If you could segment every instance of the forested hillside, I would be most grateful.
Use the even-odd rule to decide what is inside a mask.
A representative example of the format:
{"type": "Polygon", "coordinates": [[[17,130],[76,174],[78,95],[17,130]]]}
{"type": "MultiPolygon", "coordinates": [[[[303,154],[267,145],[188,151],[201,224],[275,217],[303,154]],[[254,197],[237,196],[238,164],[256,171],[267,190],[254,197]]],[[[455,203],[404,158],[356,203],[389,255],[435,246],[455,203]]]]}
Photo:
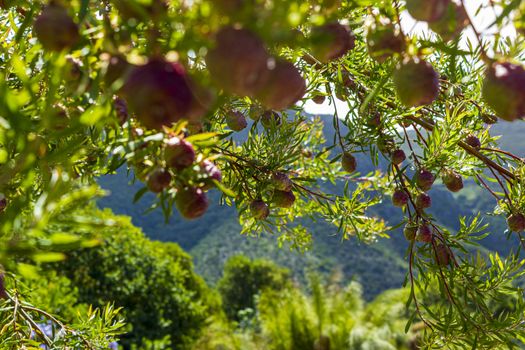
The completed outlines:
{"type": "MultiPolygon", "coordinates": [[[[99,183],[110,195],[99,200],[99,206],[111,208],[117,213],[131,216],[134,224],[142,228],[150,238],[165,241],[175,241],[194,256],[196,271],[212,284],[220,278],[225,261],[233,255],[242,254],[255,258],[265,257],[291,269],[297,279],[304,282],[307,271],[320,271],[327,274],[340,269],[345,279],[356,279],[363,284],[366,298],[370,298],[387,289],[400,287],[404,280],[407,267],[405,253],[408,245],[400,228],[390,231],[390,238],[380,239],[377,243],[368,245],[356,240],[343,241],[335,228],[325,223],[303,222],[313,234],[314,243],[309,251],[303,252],[295,251],[286,246],[279,248],[275,243],[275,237],[252,237],[239,235],[241,228],[237,221],[235,209],[215,204],[199,221],[187,221],[175,214],[167,224],[160,210],[147,212],[154,195],[147,194],[133,205],[134,194],[144,186],[141,182],[132,183],[133,176],[122,171],[117,174],[100,178],[99,183]]],[[[470,217],[478,213],[486,214],[493,211],[496,203],[490,195],[480,189],[477,184],[469,182],[459,194],[452,194],[442,186],[436,186],[431,190],[432,206],[429,211],[444,225],[453,230],[459,227],[459,216],[470,217]]],[[[519,155],[525,155],[525,139],[521,136],[525,128],[518,124],[509,125],[499,124],[493,128],[493,135],[503,134],[501,141],[504,148],[519,155]]],[[[489,236],[480,242],[486,249],[506,252],[514,244],[504,238],[505,224],[501,218],[485,217],[485,222],[490,223],[489,230],[500,233],[489,236]]],[[[391,205],[390,198],[385,197],[382,204],[373,208],[372,214],[386,219],[391,227],[402,222],[401,212],[391,205]]],[[[374,170],[374,166],[367,155],[358,156],[358,170],[363,176],[374,170]]],[[[325,124],[325,138],[330,141],[335,134],[332,125],[328,120],[325,124]]],[[[211,201],[217,203],[220,194],[215,192],[211,201]]],[[[235,138],[245,137],[242,133],[235,138]]],[[[379,169],[383,165],[380,159],[379,169]]]]}

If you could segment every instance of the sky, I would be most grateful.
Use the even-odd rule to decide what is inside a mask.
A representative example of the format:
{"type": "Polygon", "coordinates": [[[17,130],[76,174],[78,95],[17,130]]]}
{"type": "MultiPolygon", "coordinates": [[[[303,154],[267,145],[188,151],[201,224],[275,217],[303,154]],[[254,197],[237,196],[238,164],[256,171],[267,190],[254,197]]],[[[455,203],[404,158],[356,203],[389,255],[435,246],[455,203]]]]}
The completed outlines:
{"type": "MultiPolygon", "coordinates": [[[[497,28],[489,28],[502,9],[495,9],[489,6],[491,0],[469,0],[464,2],[468,13],[473,20],[477,31],[488,37],[492,36],[497,28]]],[[[426,23],[415,21],[405,10],[401,15],[401,25],[403,32],[409,35],[418,35],[416,36],[428,35],[430,32],[426,23]]],[[[305,104],[305,112],[312,114],[325,114],[334,115],[334,106],[329,104],[328,98],[324,104],[319,105],[310,100],[305,104]]],[[[466,47],[466,42],[470,41],[475,43],[477,40],[472,29],[470,27],[464,31],[460,46],[466,47]]],[[[349,109],[347,103],[339,100],[335,99],[338,113],[342,118],[347,114],[349,109]]],[[[502,36],[516,37],[516,31],[512,25],[508,25],[500,31],[502,36]]]]}

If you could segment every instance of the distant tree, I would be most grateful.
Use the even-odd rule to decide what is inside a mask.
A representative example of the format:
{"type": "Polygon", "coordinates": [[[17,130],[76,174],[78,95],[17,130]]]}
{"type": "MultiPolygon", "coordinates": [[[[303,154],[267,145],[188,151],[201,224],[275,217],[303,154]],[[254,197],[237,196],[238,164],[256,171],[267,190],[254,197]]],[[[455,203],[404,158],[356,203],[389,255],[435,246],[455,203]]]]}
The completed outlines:
{"type": "Polygon", "coordinates": [[[120,342],[127,350],[133,343],[137,346],[149,341],[163,341],[165,345],[175,349],[185,349],[199,333],[213,305],[213,296],[201,278],[194,273],[190,256],[174,243],[153,242],[147,239],[142,232],[131,224],[130,218],[114,215],[107,210],[97,215],[113,220],[114,224],[100,232],[105,241],[97,249],[86,249],[70,253],[62,265],[62,271],[78,289],[78,297],[81,302],[96,305],[103,305],[109,301],[114,301],[116,305],[123,308],[123,313],[129,326],[129,331],[120,342]]]}
{"type": "Polygon", "coordinates": [[[283,268],[268,260],[261,259],[251,260],[244,256],[236,256],[231,258],[226,262],[223,276],[218,283],[218,289],[222,298],[223,307],[228,317],[233,320],[240,320],[239,312],[246,309],[250,309],[254,310],[256,306],[256,297],[266,290],[280,291],[285,289],[291,285],[289,270],[283,268]]]}

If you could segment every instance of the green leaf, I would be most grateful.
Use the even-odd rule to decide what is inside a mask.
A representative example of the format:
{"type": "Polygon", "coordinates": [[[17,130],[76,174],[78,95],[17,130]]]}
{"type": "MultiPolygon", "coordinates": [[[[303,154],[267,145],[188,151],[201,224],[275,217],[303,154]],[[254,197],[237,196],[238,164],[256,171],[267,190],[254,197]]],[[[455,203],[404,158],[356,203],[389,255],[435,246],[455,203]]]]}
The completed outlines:
{"type": "Polygon", "coordinates": [[[41,253],[37,253],[32,255],[31,257],[35,262],[39,263],[43,263],[56,262],[64,260],[66,257],[66,255],[62,253],[54,252],[43,252],[41,253]]]}

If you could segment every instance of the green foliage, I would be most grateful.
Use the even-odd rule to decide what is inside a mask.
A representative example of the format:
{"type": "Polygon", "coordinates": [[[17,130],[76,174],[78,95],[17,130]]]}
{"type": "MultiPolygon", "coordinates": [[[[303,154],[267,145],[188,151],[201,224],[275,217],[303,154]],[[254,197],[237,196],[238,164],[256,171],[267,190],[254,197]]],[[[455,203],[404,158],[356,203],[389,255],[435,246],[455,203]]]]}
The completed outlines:
{"type": "Polygon", "coordinates": [[[214,302],[214,298],[200,277],[194,274],[190,256],[174,243],[152,242],[145,238],[142,232],[131,224],[129,218],[117,217],[107,210],[98,213],[99,217],[110,219],[115,223],[112,227],[104,229],[101,233],[104,238],[103,244],[96,249],[87,249],[75,251],[68,254],[68,259],[62,264],[60,271],[71,280],[73,285],[78,288],[78,301],[94,305],[102,305],[111,301],[123,309],[123,313],[129,326],[128,333],[122,338],[121,343],[128,347],[134,344],[138,346],[148,341],[160,341],[174,349],[185,349],[198,334],[207,317],[214,302]]]}
{"type": "MultiPolygon", "coordinates": [[[[504,26],[514,23],[521,32],[522,7],[519,0],[489,2],[496,17],[490,27],[480,33],[474,20],[485,5],[482,1],[470,2],[475,10],[465,15],[466,0],[451,7],[457,20],[447,22],[442,6],[426,6],[424,1],[324,1],[266,0],[230,2],[219,0],[169,0],[45,1],[9,0],[0,2],[0,233],[0,260],[9,272],[25,275],[39,264],[61,260],[69,249],[94,245],[93,237],[63,235],[63,231],[89,231],[112,223],[68,215],[69,210],[102,193],[92,183],[95,176],[111,173],[125,165],[142,181],[159,191],[150,205],[168,217],[177,206],[187,218],[201,216],[209,205],[205,192],[214,186],[222,193],[221,203],[235,207],[244,233],[256,236],[269,233],[299,249],[308,249],[313,239],[303,220],[321,220],[334,226],[342,239],[354,237],[369,243],[392,232],[399,222],[387,223],[373,211],[384,197],[401,188],[410,195],[400,225],[408,222],[431,228],[424,242],[409,244],[407,282],[411,286],[410,301],[416,306],[412,318],[433,326],[434,338],[451,339],[459,346],[491,347],[501,344],[511,345],[517,336],[523,336],[523,295],[519,295],[512,317],[495,318],[485,311],[485,282],[494,298],[502,296],[521,274],[520,232],[507,234],[515,249],[508,251],[501,268],[493,259],[478,263],[469,249],[485,236],[478,221],[465,219],[456,232],[441,224],[431,212],[417,207],[412,200],[432,185],[413,180],[413,170],[439,178],[447,170],[474,181],[496,199],[496,214],[504,217],[525,212],[525,165],[520,157],[500,149],[489,125],[502,119],[512,121],[525,117],[525,69],[518,63],[524,59],[525,43],[522,37],[502,37],[504,26]],[[323,94],[334,107],[337,97],[349,106],[345,116],[335,107],[332,118],[336,134],[328,145],[320,144],[320,120],[302,114],[306,101],[323,94]],[[246,210],[253,200],[269,200],[277,190],[270,180],[276,172],[285,174],[291,179],[294,202],[289,209],[270,205],[270,216],[258,221],[246,210]],[[379,63],[369,55],[366,40],[370,23],[385,22],[395,27],[403,43],[379,63]],[[393,151],[405,146],[409,156],[403,165],[393,164],[365,175],[340,171],[341,154],[365,153],[376,166],[381,156],[389,160],[393,151]],[[166,163],[165,151],[174,139],[186,139],[196,155],[181,169],[166,163]],[[233,109],[256,120],[244,140],[234,140],[225,118],[233,109]],[[403,10],[440,32],[423,36],[405,31],[401,22],[403,10]],[[422,76],[408,74],[409,79],[391,79],[397,68],[407,61],[421,62],[427,68],[422,76]],[[442,301],[427,307],[422,301],[437,277],[442,301]],[[221,182],[202,168],[205,161],[217,163],[223,174],[221,182]],[[162,187],[150,182],[153,170],[164,168],[162,187]],[[460,41],[460,33],[465,25],[472,29],[474,41],[460,41]],[[480,139],[480,147],[465,142],[470,135],[480,139]],[[341,191],[331,191],[338,181],[346,183],[341,191]],[[444,22],[456,23],[457,28],[441,28],[444,22]],[[446,253],[446,265],[437,256],[446,253]],[[28,265],[19,264],[21,256],[28,265]]],[[[164,280],[160,276],[141,273],[138,285],[149,278],[164,280]]],[[[158,259],[161,249],[146,245],[158,259]]],[[[133,255],[121,260],[133,264],[133,255]]],[[[148,191],[138,190],[136,200],[148,191]]],[[[157,322],[159,332],[165,328],[162,322],[157,322]]],[[[184,286],[184,278],[174,285],[184,286]]]]}
{"type": "Polygon", "coordinates": [[[41,345],[46,345],[48,349],[83,348],[97,349],[106,348],[124,332],[124,324],[118,309],[110,304],[104,305],[98,309],[94,309],[90,306],[78,302],[78,291],[67,278],[58,276],[55,271],[48,268],[44,270],[39,270],[37,275],[21,278],[8,275],[6,280],[7,286],[10,291],[0,303],[0,342],[3,348],[9,349],[20,348],[37,348],[41,345]]]}
{"type": "Polygon", "coordinates": [[[247,309],[255,310],[256,298],[266,290],[280,292],[286,289],[290,286],[289,271],[280,267],[268,260],[259,259],[253,261],[244,256],[240,255],[231,258],[227,261],[224,267],[223,277],[219,281],[217,286],[222,298],[223,306],[227,316],[231,319],[238,321],[241,319],[240,312],[247,309]]]}
{"type": "Polygon", "coordinates": [[[405,333],[404,328],[408,316],[404,304],[408,291],[394,290],[386,292],[367,305],[362,299],[360,285],[354,282],[343,288],[335,277],[329,284],[322,284],[319,278],[312,276],[310,286],[311,293],[307,295],[297,288],[290,288],[280,291],[267,289],[258,298],[256,306],[256,324],[254,328],[233,329],[222,321],[217,319],[207,328],[195,349],[205,350],[222,348],[230,350],[245,349],[280,350],[293,350],[297,349],[314,350],[380,349],[384,350],[397,349],[409,349],[409,344],[415,340],[415,333],[405,333]]]}

